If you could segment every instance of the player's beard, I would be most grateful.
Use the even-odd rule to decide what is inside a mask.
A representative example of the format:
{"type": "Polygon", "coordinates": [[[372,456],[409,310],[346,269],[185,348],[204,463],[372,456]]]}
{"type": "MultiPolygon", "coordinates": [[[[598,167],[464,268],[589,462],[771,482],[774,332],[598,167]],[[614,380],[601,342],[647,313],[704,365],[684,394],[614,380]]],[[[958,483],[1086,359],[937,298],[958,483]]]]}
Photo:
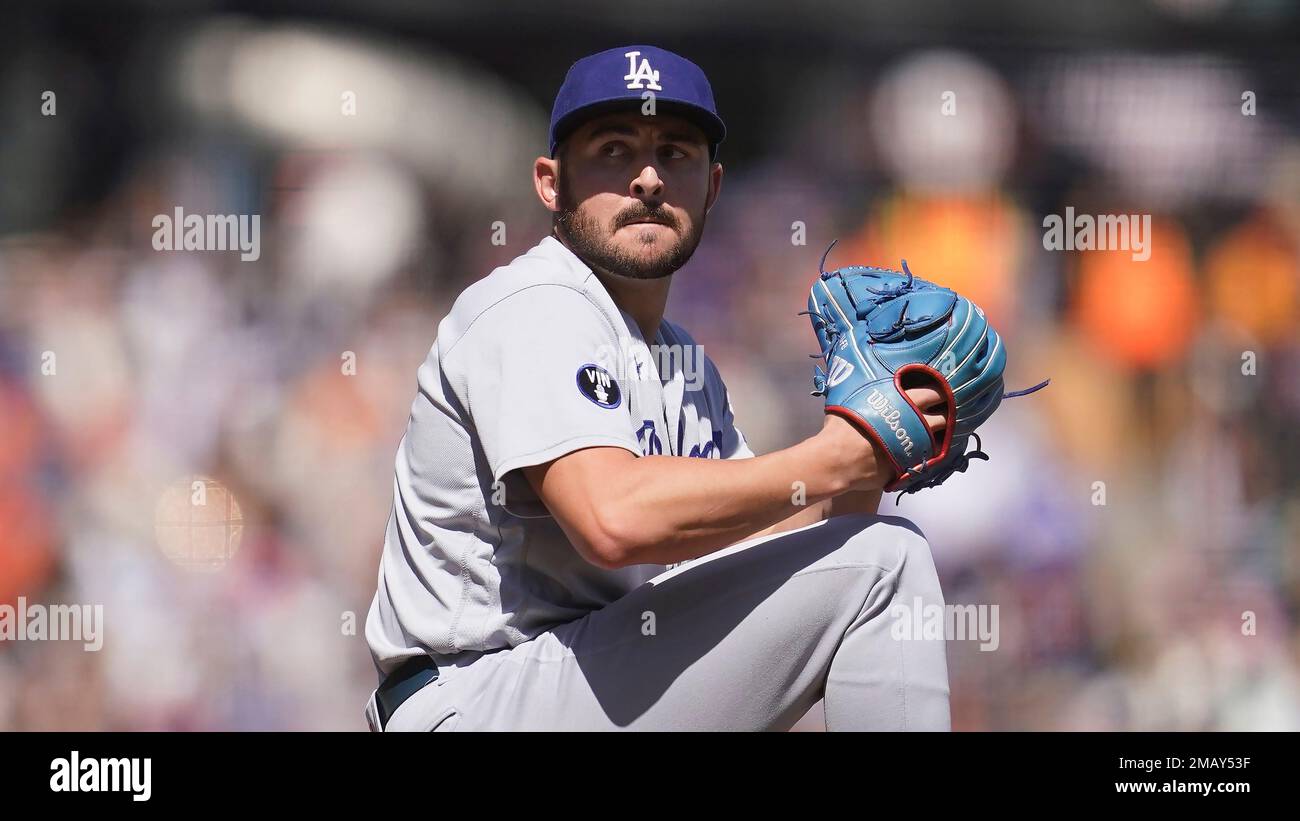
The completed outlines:
{"type": "Polygon", "coordinates": [[[665,207],[650,208],[641,202],[620,212],[607,229],[594,217],[581,213],[578,205],[569,200],[565,193],[567,188],[562,177],[558,199],[559,210],[555,219],[556,230],[567,246],[588,265],[597,270],[634,279],[656,279],[670,276],[687,263],[696,249],[702,236],[706,214],[702,209],[698,220],[693,220],[688,233],[680,234],[680,220],[665,207]],[[620,227],[641,220],[656,220],[677,232],[677,240],[659,254],[651,256],[633,255],[617,245],[611,237],[620,227]]]}

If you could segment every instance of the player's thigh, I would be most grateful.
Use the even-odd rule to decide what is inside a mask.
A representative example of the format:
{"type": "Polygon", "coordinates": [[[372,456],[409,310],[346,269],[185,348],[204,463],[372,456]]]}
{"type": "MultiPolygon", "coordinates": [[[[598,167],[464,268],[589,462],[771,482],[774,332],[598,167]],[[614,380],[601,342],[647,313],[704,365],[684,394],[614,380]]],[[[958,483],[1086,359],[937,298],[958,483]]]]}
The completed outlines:
{"type": "Polygon", "coordinates": [[[904,519],[853,515],[733,548],[669,571],[598,611],[509,650],[474,663],[480,696],[465,714],[464,728],[507,729],[764,729],[795,721],[819,696],[826,672],[845,631],[868,608],[885,606],[905,575],[933,575],[933,564],[923,537],[904,519]]]}

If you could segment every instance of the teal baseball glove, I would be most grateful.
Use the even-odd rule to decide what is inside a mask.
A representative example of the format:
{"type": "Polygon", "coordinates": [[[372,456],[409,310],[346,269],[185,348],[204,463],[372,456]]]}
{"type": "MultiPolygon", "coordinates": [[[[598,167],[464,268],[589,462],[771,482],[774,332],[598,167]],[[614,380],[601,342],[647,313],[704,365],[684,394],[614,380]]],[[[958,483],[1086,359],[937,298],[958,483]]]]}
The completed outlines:
{"type": "Polygon", "coordinates": [[[996,410],[1004,398],[1031,393],[1048,385],[1048,380],[1023,392],[1004,393],[1005,346],[979,307],[956,292],[913,276],[904,260],[902,272],[857,265],[821,273],[811,290],[807,311],[821,347],[822,366],[815,368],[813,395],[825,397],[826,411],[845,418],[876,442],[891,462],[897,476],[884,490],[910,492],[939,485],[955,472],[964,472],[972,459],[987,459],[976,431],[996,410]],[[945,400],[942,410],[946,417],[941,440],[931,435],[921,410],[905,394],[906,389],[934,386],[945,400]]]}

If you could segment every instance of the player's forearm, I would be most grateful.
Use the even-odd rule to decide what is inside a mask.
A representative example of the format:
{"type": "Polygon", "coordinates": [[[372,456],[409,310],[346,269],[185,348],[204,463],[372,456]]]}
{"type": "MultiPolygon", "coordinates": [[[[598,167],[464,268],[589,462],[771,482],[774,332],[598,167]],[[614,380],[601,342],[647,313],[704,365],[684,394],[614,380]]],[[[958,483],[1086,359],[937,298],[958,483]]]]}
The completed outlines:
{"type": "Polygon", "coordinates": [[[763,529],[800,515],[807,516],[809,525],[823,517],[822,504],[860,483],[873,481],[873,468],[861,466],[861,451],[843,451],[832,436],[820,434],[790,448],[747,460],[705,460],[647,456],[628,465],[628,470],[614,480],[610,491],[613,507],[604,517],[619,565],[647,563],[667,564],[702,556],[755,535],[763,529]]]}

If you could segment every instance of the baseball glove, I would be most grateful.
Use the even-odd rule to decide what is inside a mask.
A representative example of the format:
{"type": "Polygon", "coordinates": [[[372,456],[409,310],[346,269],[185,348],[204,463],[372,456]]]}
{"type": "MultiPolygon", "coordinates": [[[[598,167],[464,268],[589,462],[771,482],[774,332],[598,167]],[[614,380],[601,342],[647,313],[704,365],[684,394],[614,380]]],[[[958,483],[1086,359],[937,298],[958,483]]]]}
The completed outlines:
{"type": "Polygon", "coordinates": [[[896,478],[884,490],[909,492],[940,485],[955,472],[964,472],[972,459],[988,459],[975,430],[993,414],[1004,398],[1031,393],[1048,385],[1047,381],[1027,390],[1004,394],[1005,347],[980,308],[954,291],[913,276],[903,260],[903,271],[855,266],[821,273],[811,290],[807,311],[821,347],[822,366],[815,368],[813,396],[825,396],[826,410],[850,421],[878,444],[896,469],[896,478]],[[947,416],[941,442],[931,435],[923,415],[904,393],[907,388],[936,386],[945,401],[941,411],[947,416]]]}

